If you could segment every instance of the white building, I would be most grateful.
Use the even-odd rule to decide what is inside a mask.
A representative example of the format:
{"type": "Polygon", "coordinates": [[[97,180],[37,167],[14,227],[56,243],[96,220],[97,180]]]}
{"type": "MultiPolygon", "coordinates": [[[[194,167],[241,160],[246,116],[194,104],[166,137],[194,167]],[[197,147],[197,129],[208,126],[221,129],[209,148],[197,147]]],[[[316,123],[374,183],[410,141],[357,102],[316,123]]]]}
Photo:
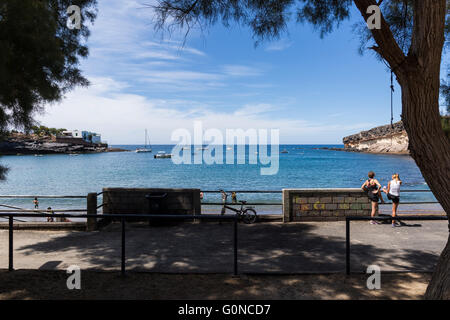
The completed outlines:
{"type": "Polygon", "coordinates": [[[101,139],[101,135],[93,132],[87,131],[73,130],[71,131],[65,131],[61,134],[66,137],[76,138],[80,138],[87,142],[98,144],[102,143],[101,139]]]}
{"type": "Polygon", "coordinates": [[[73,130],[72,133],[72,137],[75,138],[82,138],[82,132],[78,130],[73,130]]]}

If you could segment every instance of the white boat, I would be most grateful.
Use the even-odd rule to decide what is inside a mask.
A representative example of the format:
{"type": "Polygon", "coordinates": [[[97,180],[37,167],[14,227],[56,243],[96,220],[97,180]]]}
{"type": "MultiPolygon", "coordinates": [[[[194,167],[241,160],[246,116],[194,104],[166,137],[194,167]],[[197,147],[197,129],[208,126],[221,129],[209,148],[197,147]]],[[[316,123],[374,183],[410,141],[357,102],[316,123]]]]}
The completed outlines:
{"type": "Polygon", "coordinates": [[[164,151],[159,151],[158,153],[154,155],[154,157],[155,159],[160,158],[171,158],[172,155],[170,154],[168,154],[164,151]]]}
{"type": "Polygon", "coordinates": [[[150,149],[147,145],[147,140],[149,140],[148,138],[147,129],[145,129],[145,147],[143,148],[139,148],[134,151],[137,153],[153,152],[152,151],[151,146],[150,144],[150,149]]]}

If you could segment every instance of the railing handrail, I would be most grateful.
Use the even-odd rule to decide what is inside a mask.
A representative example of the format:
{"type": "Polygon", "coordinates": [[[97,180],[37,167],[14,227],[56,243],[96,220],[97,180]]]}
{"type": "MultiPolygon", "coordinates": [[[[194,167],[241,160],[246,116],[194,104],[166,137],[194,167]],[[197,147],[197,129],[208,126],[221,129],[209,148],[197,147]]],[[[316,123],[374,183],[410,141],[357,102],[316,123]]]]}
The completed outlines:
{"type": "MultiPolygon", "coordinates": [[[[125,275],[125,220],[133,218],[154,218],[171,220],[172,219],[181,219],[186,220],[190,219],[211,220],[234,220],[234,274],[237,275],[237,226],[238,214],[224,215],[171,215],[149,214],[86,214],[80,215],[66,214],[62,214],[58,217],[83,218],[92,218],[96,219],[109,218],[120,218],[122,227],[122,262],[121,266],[122,274],[125,275]]],[[[356,221],[381,220],[390,220],[417,221],[421,220],[426,221],[449,220],[446,215],[434,216],[421,216],[416,215],[412,216],[406,216],[396,217],[386,216],[382,217],[352,216],[346,217],[346,273],[350,275],[350,221],[356,221]]],[[[12,213],[0,213],[0,217],[9,217],[9,271],[13,270],[13,231],[14,217],[54,217],[54,214],[37,214],[10,212],[12,213]]],[[[450,223],[449,230],[450,232],[450,223]]]]}
{"type": "MultiPolygon", "coordinates": [[[[39,195],[0,195],[0,198],[55,198],[88,198],[84,195],[39,195]]],[[[282,190],[231,190],[231,189],[227,192],[246,193],[282,193],[282,190]]],[[[409,189],[403,190],[402,188],[401,193],[410,192],[433,192],[430,190],[421,189],[419,190],[409,189]]],[[[221,190],[201,190],[201,192],[206,193],[221,193],[221,190]]],[[[99,195],[103,194],[103,191],[96,194],[99,195]]]]}
{"type": "MultiPolygon", "coordinates": [[[[235,190],[229,189],[231,190],[226,190],[227,192],[246,193],[282,193],[282,190],[235,190]]],[[[418,190],[412,189],[402,189],[401,192],[432,192],[431,190],[423,189],[416,189],[418,190]]],[[[221,190],[201,190],[201,192],[206,193],[221,193],[221,190]]],[[[345,188],[335,188],[338,189],[347,189],[345,188]]],[[[317,188],[320,189],[322,188],[317,188]]]]}
{"type": "MultiPolygon", "coordinates": [[[[280,202],[248,202],[244,205],[257,205],[261,206],[268,205],[281,205],[284,203],[280,202]]],[[[423,202],[401,202],[402,205],[409,204],[433,204],[440,203],[437,201],[429,202],[425,201],[423,202]]],[[[201,202],[201,205],[222,205],[225,203],[221,202],[201,202]]],[[[235,203],[231,202],[227,202],[224,204],[229,205],[241,205],[241,203],[237,202],[235,203]]],[[[390,205],[393,203],[389,201],[385,201],[385,203],[379,203],[379,205],[390,205]]]]}
{"type": "MultiPolygon", "coordinates": [[[[233,220],[234,223],[233,232],[234,262],[234,276],[238,275],[238,239],[237,224],[239,217],[237,214],[227,215],[167,215],[145,214],[102,214],[100,215],[94,214],[76,215],[66,214],[57,215],[64,218],[69,217],[82,217],[99,219],[107,217],[114,218],[120,218],[121,222],[121,273],[123,277],[125,274],[125,249],[126,245],[125,236],[125,222],[127,218],[152,218],[165,219],[169,220],[173,219],[216,220],[222,221],[223,220],[233,220]]],[[[55,217],[51,214],[43,214],[13,213],[3,214],[5,213],[0,213],[0,217],[4,216],[8,216],[9,220],[9,241],[8,248],[9,246],[8,270],[10,271],[14,270],[13,265],[13,253],[14,249],[13,242],[13,229],[14,221],[13,217],[55,217]]]]}
{"type": "Polygon", "coordinates": [[[43,198],[59,198],[57,199],[64,198],[87,198],[87,196],[77,195],[0,195],[0,198],[43,198]]]}
{"type": "MultiPolygon", "coordinates": [[[[218,219],[231,220],[236,218],[236,214],[212,215],[214,214],[200,215],[178,215],[148,214],[59,214],[58,217],[85,218],[94,218],[98,219],[107,218],[118,218],[122,219],[131,218],[152,218],[183,219],[187,220],[194,219],[218,219]]],[[[47,213],[46,214],[42,213],[37,214],[27,213],[22,211],[20,212],[12,212],[4,213],[0,212],[0,217],[10,217],[8,216],[17,217],[55,217],[55,215],[47,213]]]]}
{"type": "Polygon", "coordinates": [[[35,213],[48,212],[87,212],[87,209],[53,209],[49,210],[45,209],[0,209],[0,213],[13,213],[15,212],[20,213],[31,212],[35,213]]]}

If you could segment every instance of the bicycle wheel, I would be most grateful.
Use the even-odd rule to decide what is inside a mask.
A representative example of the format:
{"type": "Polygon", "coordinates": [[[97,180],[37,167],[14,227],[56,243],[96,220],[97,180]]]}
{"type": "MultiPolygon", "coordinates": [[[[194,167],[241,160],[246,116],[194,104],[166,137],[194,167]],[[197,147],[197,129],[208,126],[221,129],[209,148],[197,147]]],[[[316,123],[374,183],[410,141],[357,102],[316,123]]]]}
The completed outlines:
{"type": "Polygon", "coordinates": [[[243,222],[249,224],[253,223],[255,222],[257,218],[257,214],[255,210],[250,208],[243,210],[242,217],[243,222]]]}

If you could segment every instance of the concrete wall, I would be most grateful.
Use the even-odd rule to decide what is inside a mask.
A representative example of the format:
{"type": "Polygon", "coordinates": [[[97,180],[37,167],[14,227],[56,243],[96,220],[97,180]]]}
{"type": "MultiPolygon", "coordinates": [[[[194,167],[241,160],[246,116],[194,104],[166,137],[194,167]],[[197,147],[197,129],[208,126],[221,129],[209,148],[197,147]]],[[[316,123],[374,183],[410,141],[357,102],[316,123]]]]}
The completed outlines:
{"type": "Polygon", "coordinates": [[[283,189],[283,222],[302,221],[328,221],[345,220],[345,216],[370,216],[371,210],[371,204],[365,192],[360,189],[283,189]]]}
{"type": "Polygon", "coordinates": [[[103,213],[114,214],[149,214],[149,202],[144,196],[153,192],[162,193],[167,192],[167,197],[161,200],[161,207],[167,208],[165,213],[170,214],[201,214],[200,197],[200,189],[172,189],[150,188],[103,188],[103,213]]]}

